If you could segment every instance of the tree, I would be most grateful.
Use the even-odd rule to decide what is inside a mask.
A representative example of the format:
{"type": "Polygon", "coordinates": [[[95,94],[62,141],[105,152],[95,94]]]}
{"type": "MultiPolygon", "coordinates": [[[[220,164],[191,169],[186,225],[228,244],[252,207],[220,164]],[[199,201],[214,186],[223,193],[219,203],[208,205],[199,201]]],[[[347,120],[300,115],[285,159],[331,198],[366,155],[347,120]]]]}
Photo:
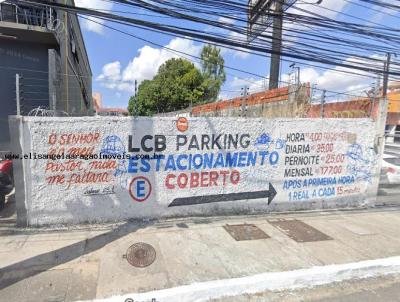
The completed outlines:
{"type": "Polygon", "coordinates": [[[129,101],[128,108],[130,115],[135,115],[135,113],[140,116],[151,116],[154,112],[157,112],[157,105],[155,101],[156,94],[154,82],[150,80],[145,80],[138,86],[138,93],[136,97],[132,96],[129,101]],[[153,109],[156,108],[156,110],[153,109]]]}
{"type": "Polygon", "coordinates": [[[215,101],[223,84],[226,79],[224,68],[224,60],[220,53],[220,49],[214,46],[207,45],[203,47],[201,54],[201,63],[202,71],[198,70],[193,64],[186,60],[182,59],[171,59],[162,64],[157,73],[152,80],[145,80],[139,86],[137,96],[130,98],[128,108],[131,115],[135,115],[135,102],[137,107],[137,115],[150,116],[156,113],[173,111],[182,109],[201,103],[215,101]]]}
{"type": "MultiPolygon", "coordinates": [[[[137,114],[143,116],[150,116],[159,112],[166,112],[178,110],[186,108],[193,104],[198,104],[204,99],[204,95],[206,88],[203,76],[199,70],[190,62],[186,60],[173,58],[161,65],[157,73],[152,80],[145,80],[139,86],[136,98],[137,110],[137,114]]],[[[131,97],[128,108],[131,115],[135,115],[135,97],[131,97]]]]}
{"type": "Polygon", "coordinates": [[[224,60],[221,54],[221,50],[215,46],[207,45],[203,47],[201,54],[201,58],[202,72],[204,78],[206,90],[204,96],[206,101],[215,101],[217,98],[221,88],[224,83],[226,79],[226,75],[224,69],[224,60]]]}

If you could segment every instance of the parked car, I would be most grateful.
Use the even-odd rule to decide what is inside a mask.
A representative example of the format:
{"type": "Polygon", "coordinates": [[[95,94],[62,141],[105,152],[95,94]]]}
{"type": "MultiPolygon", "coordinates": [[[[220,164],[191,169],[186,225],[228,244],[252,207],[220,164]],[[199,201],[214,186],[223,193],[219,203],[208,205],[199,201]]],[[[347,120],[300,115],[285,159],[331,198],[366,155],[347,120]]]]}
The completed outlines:
{"type": "Polygon", "coordinates": [[[13,174],[12,165],[12,161],[10,160],[0,158],[0,210],[4,209],[5,203],[5,198],[13,189],[13,177],[12,172],[13,174]]]}
{"type": "Polygon", "coordinates": [[[381,178],[382,179],[386,182],[391,183],[391,184],[396,183],[400,184],[400,158],[392,155],[384,154],[383,157],[382,161],[381,178]]]}

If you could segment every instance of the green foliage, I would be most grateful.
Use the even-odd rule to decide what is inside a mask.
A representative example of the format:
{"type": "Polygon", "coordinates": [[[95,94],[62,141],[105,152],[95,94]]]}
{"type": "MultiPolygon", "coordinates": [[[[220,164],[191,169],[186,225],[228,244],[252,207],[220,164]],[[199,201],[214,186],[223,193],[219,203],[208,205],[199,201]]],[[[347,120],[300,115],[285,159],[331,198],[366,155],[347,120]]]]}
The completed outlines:
{"type": "Polygon", "coordinates": [[[201,59],[202,71],[205,83],[204,83],[206,88],[205,95],[205,101],[215,101],[217,98],[220,90],[226,79],[226,75],[224,69],[224,60],[220,53],[222,51],[215,46],[207,45],[203,47],[201,54],[201,59]]]}
{"type": "Polygon", "coordinates": [[[138,116],[151,116],[157,113],[173,111],[182,109],[204,102],[215,101],[219,93],[221,87],[225,81],[224,60],[220,54],[220,50],[213,46],[207,45],[202,50],[201,57],[202,73],[190,62],[183,59],[170,59],[160,66],[158,72],[152,80],[145,80],[139,85],[136,100],[134,96],[130,97],[128,108],[130,115],[135,115],[135,105],[138,116]]]}
{"type": "MultiPolygon", "coordinates": [[[[203,99],[205,88],[203,84],[203,77],[200,71],[193,64],[186,60],[173,58],[161,65],[156,76],[151,80],[146,80],[141,83],[139,87],[136,99],[137,103],[137,114],[141,116],[150,116],[159,112],[166,112],[178,110],[186,108],[191,104],[199,104],[203,99]]],[[[128,108],[131,115],[135,115],[135,97],[131,97],[128,108]]]]}

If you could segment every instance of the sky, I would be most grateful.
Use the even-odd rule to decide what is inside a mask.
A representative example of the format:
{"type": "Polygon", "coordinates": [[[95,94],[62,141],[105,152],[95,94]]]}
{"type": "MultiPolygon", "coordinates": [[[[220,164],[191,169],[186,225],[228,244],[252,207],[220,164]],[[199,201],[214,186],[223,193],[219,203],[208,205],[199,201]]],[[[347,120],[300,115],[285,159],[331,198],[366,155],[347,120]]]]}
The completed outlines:
{"type": "MultiPolygon", "coordinates": [[[[103,107],[112,107],[127,108],[129,98],[134,94],[134,80],[140,82],[146,79],[152,79],[161,64],[170,58],[179,56],[165,49],[133,37],[115,31],[102,25],[111,26],[136,36],[169,48],[196,56],[200,54],[203,44],[185,39],[112,23],[97,19],[93,19],[95,22],[80,18],[80,20],[93,75],[93,93],[98,92],[102,94],[103,107]]],[[[367,20],[395,28],[399,27],[400,14],[390,10],[375,6],[373,10],[365,9],[350,3],[346,0],[323,0],[319,7],[302,2],[301,7],[333,19],[363,24],[368,24],[367,20]],[[365,20],[357,20],[344,14],[356,16],[365,20]],[[397,19],[387,14],[397,14],[397,19]],[[330,11],[325,8],[331,9],[337,12],[330,11]]],[[[375,79],[334,72],[342,67],[333,67],[333,70],[323,70],[312,67],[301,66],[300,78],[302,82],[310,82],[320,89],[326,89],[339,92],[354,91],[360,94],[374,83],[375,79]]],[[[226,65],[232,67],[268,77],[269,69],[269,58],[245,53],[235,50],[221,49],[226,65]]],[[[241,89],[244,85],[249,86],[250,93],[264,90],[267,80],[236,71],[226,70],[227,79],[221,90],[219,98],[226,99],[240,95],[241,89]]],[[[77,6],[106,10],[123,11],[128,11],[130,17],[160,22],[172,22],[162,17],[148,17],[140,14],[153,14],[144,10],[117,5],[105,0],[74,0],[77,6]]],[[[281,81],[289,81],[290,62],[282,62],[281,81]]],[[[197,25],[202,29],[207,29],[207,25],[197,25]]],[[[394,0],[384,0],[388,2],[397,2],[394,0]]],[[[198,66],[198,62],[192,61],[198,66]]],[[[247,0],[243,0],[246,4],[247,0]]]]}

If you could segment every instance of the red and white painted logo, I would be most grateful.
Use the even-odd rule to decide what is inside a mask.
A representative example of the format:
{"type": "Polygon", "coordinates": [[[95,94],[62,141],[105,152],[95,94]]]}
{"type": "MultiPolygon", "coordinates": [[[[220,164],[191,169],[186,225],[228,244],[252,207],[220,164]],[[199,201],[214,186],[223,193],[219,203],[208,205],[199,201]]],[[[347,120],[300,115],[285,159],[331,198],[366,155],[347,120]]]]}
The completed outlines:
{"type": "Polygon", "coordinates": [[[183,117],[180,117],[176,122],[177,129],[181,132],[185,132],[188,128],[189,127],[187,118],[183,117]]]}
{"type": "Polygon", "coordinates": [[[129,192],[132,199],[138,202],[143,202],[148,199],[151,194],[152,190],[152,187],[150,182],[147,178],[142,176],[139,176],[132,179],[129,185],[129,192]]]}

